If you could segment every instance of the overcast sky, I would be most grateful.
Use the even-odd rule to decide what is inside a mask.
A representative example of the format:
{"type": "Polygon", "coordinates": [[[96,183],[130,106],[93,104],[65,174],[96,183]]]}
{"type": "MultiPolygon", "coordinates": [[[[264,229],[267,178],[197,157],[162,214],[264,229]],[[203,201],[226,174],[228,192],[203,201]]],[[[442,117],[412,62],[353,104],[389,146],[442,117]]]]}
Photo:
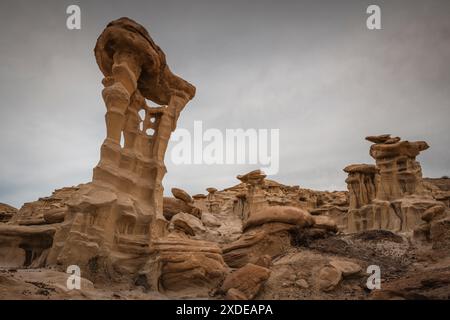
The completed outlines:
{"type": "MultiPolygon", "coordinates": [[[[374,1],[194,1],[190,0],[168,1],[35,1],[1,0],[0,9],[0,201],[19,207],[24,203],[50,194],[54,189],[90,181],[93,168],[99,160],[99,148],[105,136],[104,104],[101,98],[101,75],[92,52],[96,39],[108,22],[125,15],[142,24],[166,54],[171,69],[197,87],[197,94],[182,113],[177,126],[191,130],[195,120],[202,120],[205,128],[231,129],[240,128],[280,129],[280,171],[272,178],[283,183],[316,189],[346,189],[343,168],[350,163],[373,163],[368,153],[370,144],[364,140],[364,136],[388,133],[410,140],[425,140],[432,147],[419,156],[425,176],[436,177],[450,174],[450,1],[374,1]],[[381,5],[382,30],[371,31],[366,28],[366,8],[371,4],[381,5]],[[77,3],[81,8],[81,30],[67,30],[66,25],[66,7],[77,3]]],[[[223,188],[237,183],[235,176],[258,167],[241,165],[174,165],[167,156],[168,173],[163,181],[167,194],[174,185],[194,193],[203,193],[208,186],[223,188]]]]}

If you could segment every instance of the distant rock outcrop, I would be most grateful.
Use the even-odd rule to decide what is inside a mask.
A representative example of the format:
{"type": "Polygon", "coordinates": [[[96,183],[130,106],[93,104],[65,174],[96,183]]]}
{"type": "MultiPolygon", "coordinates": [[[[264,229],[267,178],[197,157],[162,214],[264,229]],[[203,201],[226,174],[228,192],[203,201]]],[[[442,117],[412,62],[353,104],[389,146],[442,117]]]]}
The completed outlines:
{"type": "Polygon", "coordinates": [[[372,229],[383,229],[404,232],[412,231],[419,224],[422,213],[429,208],[439,203],[426,188],[422,178],[422,172],[420,164],[416,159],[420,152],[429,148],[428,144],[423,141],[411,142],[402,140],[398,137],[391,138],[389,134],[377,136],[370,136],[365,139],[373,143],[370,148],[370,155],[375,159],[376,165],[350,165],[343,170],[349,174],[347,181],[350,197],[349,213],[347,218],[348,232],[355,232],[372,229]]]}

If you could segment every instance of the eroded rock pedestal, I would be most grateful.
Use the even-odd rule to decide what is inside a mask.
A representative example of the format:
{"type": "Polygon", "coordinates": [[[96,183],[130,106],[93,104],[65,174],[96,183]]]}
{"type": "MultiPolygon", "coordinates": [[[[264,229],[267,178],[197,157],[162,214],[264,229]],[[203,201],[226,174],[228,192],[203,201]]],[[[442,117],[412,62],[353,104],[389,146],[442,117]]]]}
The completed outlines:
{"type": "Polygon", "coordinates": [[[433,206],[440,204],[423,185],[421,166],[416,159],[420,152],[429,148],[428,144],[423,141],[411,142],[402,140],[398,137],[392,138],[388,135],[366,137],[366,140],[374,143],[370,149],[370,155],[376,160],[376,165],[361,164],[348,166],[344,170],[349,175],[346,181],[348,186],[350,197],[350,203],[348,217],[348,232],[355,232],[373,229],[383,229],[401,232],[412,231],[421,221],[421,216],[424,211],[433,206]]]}
{"type": "MultiPolygon", "coordinates": [[[[183,259],[199,261],[209,252],[203,243],[181,238],[174,243],[173,238],[168,238],[168,223],[163,214],[163,188],[161,182],[166,172],[164,157],[171,133],[175,130],[178,117],[187,103],[195,95],[195,87],[172,73],[167,65],[164,53],[153,41],[143,27],[128,18],[122,18],[110,23],[100,36],[95,47],[96,60],[104,76],[102,93],[106,108],[106,122],[107,136],[101,148],[100,161],[94,170],[92,183],[83,186],[66,202],[67,210],[64,222],[57,231],[47,261],[47,265],[77,265],[81,268],[83,276],[90,279],[132,277],[137,277],[150,258],[159,260],[158,269],[151,269],[152,275],[148,275],[149,283],[159,290],[159,284],[170,287],[172,283],[166,274],[174,271],[167,262],[168,255],[177,260],[177,248],[183,248],[183,259]],[[157,275],[162,278],[157,281],[153,281],[157,275]]],[[[217,264],[211,267],[217,273],[217,264]]],[[[203,266],[203,270],[210,271],[207,267],[203,266]]],[[[177,288],[184,284],[180,281],[177,288]]],[[[215,248],[211,253],[221,249],[215,248]]]]}

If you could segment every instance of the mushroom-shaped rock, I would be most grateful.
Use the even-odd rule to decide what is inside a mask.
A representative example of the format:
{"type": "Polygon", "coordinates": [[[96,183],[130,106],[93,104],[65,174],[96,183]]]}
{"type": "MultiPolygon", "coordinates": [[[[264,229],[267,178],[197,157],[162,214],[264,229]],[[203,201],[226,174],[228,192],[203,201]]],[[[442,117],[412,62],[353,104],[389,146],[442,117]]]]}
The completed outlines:
{"type": "Polygon", "coordinates": [[[391,134],[381,134],[383,135],[373,136],[367,136],[365,139],[368,141],[375,143],[383,143],[387,141],[391,138],[390,135],[391,134]]]}
{"type": "Polygon", "coordinates": [[[213,194],[217,192],[218,190],[216,188],[212,187],[208,187],[206,190],[208,191],[206,192],[213,194]]]}
{"type": "Polygon", "coordinates": [[[244,226],[244,230],[254,227],[262,225],[266,223],[276,222],[295,225],[301,227],[308,227],[314,225],[314,220],[310,214],[306,210],[295,207],[287,206],[271,206],[273,207],[268,207],[256,212],[249,217],[244,226]]]}
{"type": "Polygon", "coordinates": [[[187,203],[192,203],[193,201],[191,196],[185,191],[179,188],[172,188],[171,191],[174,197],[183,201],[187,203]]]}
{"type": "Polygon", "coordinates": [[[370,174],[374,174],[378,171],[375,165],[369,164],[353,164],[343,168],[344,172],[349,173],[355,173],[370,174]]]}
{"type": "Polygon", "coordinates": [[[266,177],[266,174],[262,171],[258,169],[259,170],[255,170],[243,175],[238,175],[236,178],[244,183],[248,183],[252,185],[263,184],[266,177]]]}
{"type": "Polygon", "coordinates": [[[157,46],[143,26],[128,18],[120,18],[109,23],[98,39],[95,48],[95,56],[98,64],[102,72],[106,77],[112,74],[117,53],[124,55],[128,54],[127,58],[136,61],[135,65],[140,66],[140,73],[137,82],[138,88],[144,97],[151,100],[160,105],[168,105],[172,96],[179,96],[187,101],[193,98],[195,94],[195,87],[186,81],[172,73],[167,64],[165,55],[158,45],[157,46]]]}

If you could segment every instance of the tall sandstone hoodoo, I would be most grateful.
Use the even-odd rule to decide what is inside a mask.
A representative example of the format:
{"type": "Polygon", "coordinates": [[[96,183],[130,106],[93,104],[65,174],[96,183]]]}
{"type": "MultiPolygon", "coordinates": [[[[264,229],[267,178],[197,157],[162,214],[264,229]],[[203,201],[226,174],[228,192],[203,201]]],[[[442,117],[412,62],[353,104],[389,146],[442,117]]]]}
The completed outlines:
{"type": "Polygon", "coordinates": [[[166,233],[167,221],[163,215],[163,193],[162,180],[166,172],[164,157],[171,133],[175,130],[178,117],[188,102],[194,97],[195,87],[170,71],[164,54],[141,25],[127,18],[122,18],[109,23],[98,39],[94,50],[97,63],[104,76],[103,82],[104,88],[102,94],[106,107],[106,138],[101,147],[100,161],[94,169],[92,183],[84,186],[67,201],[68,212],[63,225],[56,233],[53,246],[48,258],[48,263],[64,265],[75,264],[80,266],[85,277],[94,278],[98,275],[110,275],[114,273],[135,275],[145,263],[149,255],[149,246],[151,242],[162,238],[166,233]],[[157,106],[148,105],[147,100],[157,104],[157,106]]]}
{"type": "Polygon", "coordinates": [[[370,155],[375,159],[376,165],[363,164],[347,166],[344,171],[348,173],[347,183],[350,197],[350,201],[348,217],[348,232],[356,232],[371,229],[385,229],[395,231],[411,231],[421,222],[420,216],[426,209],[439,204],[425,187],[422,178],[422,172],[420,164],[416,159],[419,153],[429,148],[428,144],[423,141],[410,142],[402,140],[398,137],[392,137],[387,134],[378,136],[370,136],[365,139],[373,143],[370,148],[370,155]]]}

